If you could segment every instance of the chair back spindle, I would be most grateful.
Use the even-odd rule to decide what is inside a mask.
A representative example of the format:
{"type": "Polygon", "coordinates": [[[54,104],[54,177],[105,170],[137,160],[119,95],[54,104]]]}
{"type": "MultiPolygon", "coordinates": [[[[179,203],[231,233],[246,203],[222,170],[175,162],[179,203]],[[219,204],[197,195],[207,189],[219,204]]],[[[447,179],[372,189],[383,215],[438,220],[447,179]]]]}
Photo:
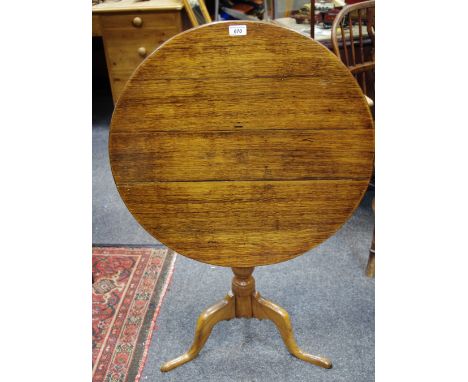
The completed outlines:
{"type": "Polygon", "coordinates": [[[373,83],[375,72],[375,0],[371,0],[351,5],[345,6],[340,12],[335,19],[332,28],[332,41],[333,51],[349,69],[362,89],[364,94],[374,99],[374,88],[373,83]]]}

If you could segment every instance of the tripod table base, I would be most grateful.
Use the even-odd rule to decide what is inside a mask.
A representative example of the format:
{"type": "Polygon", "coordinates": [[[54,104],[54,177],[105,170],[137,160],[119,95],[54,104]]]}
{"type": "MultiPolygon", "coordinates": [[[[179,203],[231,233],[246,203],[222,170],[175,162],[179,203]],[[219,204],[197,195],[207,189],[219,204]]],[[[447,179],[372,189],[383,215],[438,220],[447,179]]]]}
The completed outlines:
{"type": "Polygon", "coordinates": [[[255,281],[252,275],[254,267],[247,268],[232,268],[235,275],[232,282],[232,291],[222,300],[204,311],[198,319],[196,327],[194,340],[189,350],[182,355],[162,365],[161,371],[165,372],[169,371],[194,359],[203,347],[211,333],[212,329],[218,322],[235,318],[246,318],[269,319],[276,325],[289,352],[294,356],[305,361],[324,368],[332,368],[332,363],[327,358],[316,356],[303,352],[298,346],[294,338],[292,327],[288,313],[281,307],[261,297],[259,293],[255,291],[255,281]]]}

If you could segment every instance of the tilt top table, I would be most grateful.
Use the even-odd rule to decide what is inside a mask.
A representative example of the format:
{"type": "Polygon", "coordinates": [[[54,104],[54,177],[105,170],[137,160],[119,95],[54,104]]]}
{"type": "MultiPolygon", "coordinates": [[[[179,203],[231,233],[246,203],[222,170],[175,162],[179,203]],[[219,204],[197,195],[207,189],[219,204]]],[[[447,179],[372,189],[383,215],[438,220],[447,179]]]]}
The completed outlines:
{"type": "Polygon", "coordinates": [[[126,85],[116,105],[111,124],[109,147],[112,172],[119,192],[128,209],[142,226],[157,239],[180,254],[205,263],[233,268],[232,291],[222,300],[202,313],[197,323],[194,342],[186,353],[162,366],[161,371],[168,371],[196,357],[217,322],[237,317],[271,319],[276,325],[289,351],[302,360],[327,368],[332,366],[328,359],[304,353],[296,344],[288,314],[284,309],[261,297],[256,290],[252,273],[255,267],[289,260],[305,252],[329,238],[342,226],[358,205],[366,189],[372,172],[374,136],[373,121],[364,96],[355,80],[343,64],[322,45],[293,31],[268,23],[239,21],[212,23],[179,34],[162,45],[141,63],[126,85]]]}

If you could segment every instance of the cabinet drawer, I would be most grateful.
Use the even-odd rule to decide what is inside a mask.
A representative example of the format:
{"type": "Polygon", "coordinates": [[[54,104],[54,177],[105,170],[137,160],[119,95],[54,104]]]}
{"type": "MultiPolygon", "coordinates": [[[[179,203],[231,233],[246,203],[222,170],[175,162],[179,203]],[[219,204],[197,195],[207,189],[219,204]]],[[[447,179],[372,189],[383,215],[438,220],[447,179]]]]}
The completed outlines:
{"type": "Polygon", "coordinates": [[[108,69],[112,72],[115,68],[126,69],[133,71],[139,63],[160,45],[171,37],[180,32],[177,28],[172,27],[169,29],[155,29],[143,31],[137,35],[125,30],[114,30],[105,32],[105,47],[108,59],[108,69]]]}
{"type": "Polygon", "coordinates": [[[181,31],[173,26],[171,28],[163,29],[149,29],[142,31],[136,35],[132,31],[116,29],[103,31],[108,68],[114,101],[116,101],[126,82],[139,64],[153,51],[166,40],[181,31]]]}
{"type": "Polygon", "coordinates": [[[100,25],[106,54],[106,58],[112,91],[114,102],[117,100],[127,80],[139,64],[152,52],[160,45],[171,37],[182,31],[182,23],[180,11],[159,11],[151,13],[138,13],[110,14],[100,16],[100,25]]]}
{"type": "Polygon", "coordinates": [[[101,16],[101,29],[119,29],[142,30],[149,28],[160,27],[172,27],[175,25],[180,23],[180,12],[168,11],[160,11],[153,13],[143,13],[121,14],[105,15],[101,16]]]}

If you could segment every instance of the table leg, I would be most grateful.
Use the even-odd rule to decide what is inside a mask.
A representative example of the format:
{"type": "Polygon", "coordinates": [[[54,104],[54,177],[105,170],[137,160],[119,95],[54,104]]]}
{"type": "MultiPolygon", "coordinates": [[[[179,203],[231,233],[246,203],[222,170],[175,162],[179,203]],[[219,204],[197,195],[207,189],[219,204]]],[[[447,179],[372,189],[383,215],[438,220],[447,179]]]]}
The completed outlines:
{"type": "Polygon", "coordinates": [[[215,324],[223,320],[229,320],[233,318],[246,318],[269,319],[276,325],[289,352],[297,358],[324,368],[332,368],[332,363],[327,358],[316,356],[303,352],[298,346],[294,338],[292,326],[287,312],[279,306],[261,297],[259,293],[255,291],[255,281],[252,275],[254,267],[247,268],[232,268],[234,275],[232,282],[232,293],[230,293],[221,301],[204,311],[199,318],[196,326],[195,335],[192,345],[188,351],[182,355],[166,363],[161,367],[161,371],[166,372],[192,360],[197,356],[207,340],[215,324]]]}
{"type": "Polygon", "coordinates": [[[253,314],[256,319],[270,319],[275,324],[279,331],[287,349],[294,356],[302,360],[327,369],[332,367],[332,364],[330,360],[326,358],[313,355],[303,352],[298,346],[295,340],[289,315],[286,310],[270,301],[262,298],[258,292],[256,292],[253,299],[253,314]]]}
{"type": "Polygon", "coordinates": [[[195,358],[203,347],[211,333],[213,327],[219,322],[223,320],[229,320],[235,317],[234,295],[228,294],[223,300],[205,310],[199,317],[197,323],[193,342],[189,350],[182,355],[162,365],[161,371],[166,372],[190,361],[195,358]]]}

